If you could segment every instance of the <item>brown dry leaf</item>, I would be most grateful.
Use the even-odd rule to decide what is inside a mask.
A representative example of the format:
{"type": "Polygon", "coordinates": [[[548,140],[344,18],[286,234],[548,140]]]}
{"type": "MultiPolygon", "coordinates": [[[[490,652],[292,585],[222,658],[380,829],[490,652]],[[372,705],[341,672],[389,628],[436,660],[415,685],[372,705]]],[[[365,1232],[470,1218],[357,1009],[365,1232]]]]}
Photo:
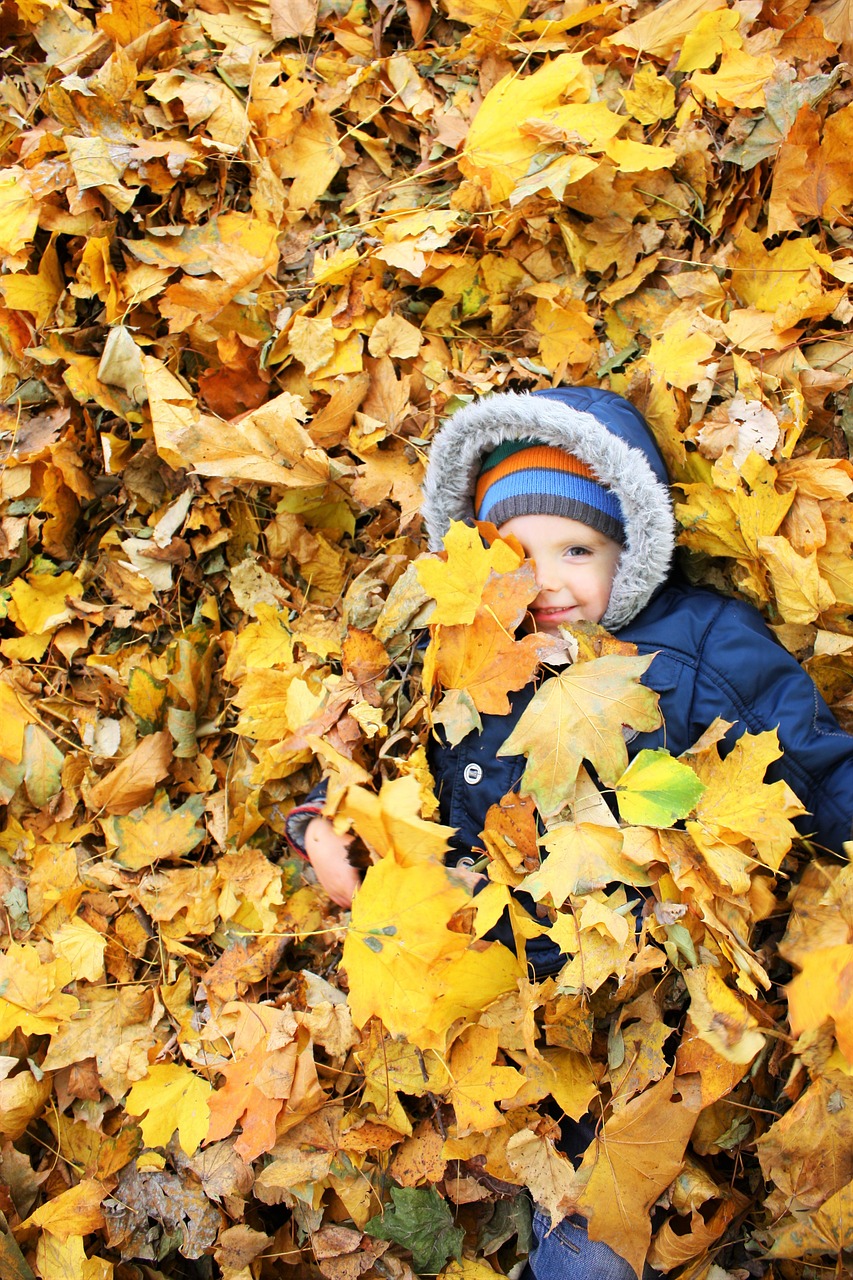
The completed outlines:
{"type": "Polygon", "coordinates": [[[173,753],[172,735],[165,731],[145,736],[124,760],[89,789],[88,804],[92,811],[103,810],[110,814],[125,815],[150,801],[153,796],[156,785],[168,775],[173,753]]]}
{"type": "Polygon", "coordinates": [[[648,1213],[651,1205],[679,1172],[687,1143],[697,1115],[675,1092],[673,1076],[669,1075],[632,1100],[604,1124],[593,1145],[585,1154],[579,1173],[583,1188],[577,1199],[578,1208],[589,1218],[589,1238],[602,1240],[623,1257],[640,1273],[651,1235],[648,1213]]]}

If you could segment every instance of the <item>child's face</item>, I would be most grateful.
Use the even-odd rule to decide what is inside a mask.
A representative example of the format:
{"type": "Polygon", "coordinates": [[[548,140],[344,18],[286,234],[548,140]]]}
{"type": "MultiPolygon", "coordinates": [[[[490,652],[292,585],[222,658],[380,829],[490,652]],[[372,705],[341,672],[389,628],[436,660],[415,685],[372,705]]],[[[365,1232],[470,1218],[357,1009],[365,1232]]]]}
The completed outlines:
{"type": "Polygon", "coordinates": [[[584,620],[598,624],[606,611],[622,547],[610,538],[582,523],[562,516],[534,514],[514,517],[500,526],[500,534],[513,534],[521,544],[528,558],[534,562],[539,593],[527,610],[536,630],[557,635],[560,624],[584,620]]]}

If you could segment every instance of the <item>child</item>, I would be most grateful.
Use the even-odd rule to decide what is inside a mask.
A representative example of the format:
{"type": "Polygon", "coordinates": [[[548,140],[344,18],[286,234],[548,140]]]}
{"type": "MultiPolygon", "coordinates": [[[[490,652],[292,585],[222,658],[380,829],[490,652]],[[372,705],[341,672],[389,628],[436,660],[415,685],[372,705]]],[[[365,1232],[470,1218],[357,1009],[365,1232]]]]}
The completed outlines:
{"type": "MultiPolygon", "coordinates": [[[[528,626],[556,634],[561,623],[582,620],[599,623],[644,654],[656,654],[643,681],[659,693],[663,728],[636,735],[628,744],[629,758],[645,748],[665,747],[675,757],[691,746],[718,716],[734,723],[725,743],[729,747],[743,733],[777,729],[783,754],[767,775],[787,781],[809,812],[797,825],[818,844],[838,852],[853,833],[853,738],[842,731],[807,674],[778,643],[753,607],[669,577],[676,531],[665,467],[645,420],[626,399],[598,388],[556,388],[529,395],[502,392],[461,409],[446,422],[432,442],[423,512],[432,550],[439,550],[450,520],[486,519],[516,537],[535,564],[539,593],[530,606],[528,626]]],[[[452,748],[436,738],[429,751],[443,822],[457,829],[448,863],[471,866],[489,807],[518,786],[525,759],[496,755],[534,694],[533,685],[513,696],[510,715],[482,715],[483,729],[452,748]]],[[[536,1214],[537,1243],[529,1267],[537,1280],[631,1280],[634,1271],[605,1245],[588,1241],[581,1218],[564,1221],[548,1236],[548,1219],[536,1214]]],[[[321,883],[340,906],[348,906],[359,879],[346,858],[346,840],[336,835],[314,796],[291,815],[287,834],[309,857],[321,883]]],[[[565,961],[549,938],[528,945],[528,958],[538,978],[557,971],[565,961]]]]}

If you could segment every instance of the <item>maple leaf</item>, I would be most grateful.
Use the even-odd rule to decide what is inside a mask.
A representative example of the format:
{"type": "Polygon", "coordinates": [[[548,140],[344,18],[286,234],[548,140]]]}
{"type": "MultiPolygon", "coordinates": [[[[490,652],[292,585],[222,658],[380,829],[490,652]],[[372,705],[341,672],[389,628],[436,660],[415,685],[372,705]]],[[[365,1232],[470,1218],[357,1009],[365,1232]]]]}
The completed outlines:
{"type": "Polygon", "coordinates": [[[689,317],[683,316],[674,318],[653,341],[648,354],[648,361],[655,373],[677,387],[686,390],[695,385],[705,374],[704,363],[714,354],[715,342],[709,334],[692,331],[689,317]]]}
{"type": "Polygon", "coordinates": [[[167,776],[173,753],[173,745],[171,736],[166,730],[143,737],[135,748],[116,766],[90,788],[88,798],[93,809],[104,809],[111,814],[125,815],[149,801],[152,797],[157,783],[167,776]]]}
{"type": "Polygon", "coordinates": [[[452,1083],[449,1095],[454,1107],[459,1136],[476,1129],[480,1132],[505,1122],[495,1104],[512,1098],[524,1085],[524,1078],[515,1068],[493,1065],[498,1046],[498,1030],[474,1027],[466,1031],[454,1044],[450,1058],[449,1067],[452,1083]]]}
{"type": "Polygon", "coordinates": [[[204,837],[204,829],[197,824],[203,810],[203,802],[200,797],[192,797],[173,812],[166,792],[156,793],[152,805],[133,811],[129,816],[100,819],[108,843],[114,847],[116,860],[131,870],[139,870],[152,865],[161,858],[180,859],[190,852],[204,837]]]}
{"type": "Polygon", "coordinates": [[[402,867],[387,857],[370,869],[353,903],[352,918],[344,945],[343,962],[350,983],[350,1003],[356,1025],[363,1026],[372,1014],[379,1015],[392,1034],[405,1034],[417,1045],[419,1030],[429,1015],[442,987],[435,972],[435,962],[466,950],[468,941],[464,934],[450,932],[447,926],[453,914],[470,900],[465,889],[453,883],[444,867],[435,861],[419,862],[415,867],[402,867]]]}
{"type": "Polygon", "coordinates": [[[805,1221],[799,1216],[791,1216],[774,1225],[769,1256],[783,1258],[799,1258],[820,1255],[841,1256],[842,1252],[850,1249],[853,1239],[853,1181],[828,1198],[820,1208],[812,1212],[805,1221]]]}
{"type": "Polygon", "coordinates": [[[837,1192],[853,1178],[853,1113],[851,1107],[853,1080],[840,1072],[830,1072],[812,1082],[787,1113],[774,1123],[758,1140],[758,1156],[764,1174],[786,1197],[791,1209],[812,1213],[831,1194],[837,1192]]]}
{"type": "Polygon", "coordinates": [[[529,683],[539,662],[554,646],[553,640],[547,636],[527,635],[517,642],[499,619],[490,611],[480,613],[470,626],[437,627],[424,659],[424,684],[428,693],[436,684],[439,688],[464,690],[479,713],[506,715],[510,708],[508,693],[522,688],[529,683]]]}
{"type": "Polygon", "coordinates": [[[853,943],[833,947],[821,948],[799,960],[801,971],[787,987],[791,1028],[795,1035],[810,1029],[818,1029],[829,1017],[833,1020],[838,1044],[848,1064],[853,1063],[853,989],[850,984],[853,973],[853,943]]]}
{"type": "Polygon", "coordinates": [[[69,961],[62,957],[44,964],[36,947],[22,945],[12,942],[4,953],[0,954],[0,1038],[6,1039],[18,1028],[25,1034],[42,1034],[55,1032],[79,1009],[79,1003],[75,996],[63,993],[63,987],[71,981],[72,971],[69,961]]]}
{"type": "Polygon", "coordinates": [[[518,568],[523,559],[503,541],[497,538],[489,547],[485,547],[477,530],[457,521],[453,521],[444,539],[446,559],[432,558],[419,559],[416,563],[416,571],[422,587],[437,602],[431,623],[452,626],[472,623],[479,607],[483,589],[492,573],[507,573],[518,568]]]}
{"type": "Polygon", "coordinates": [[[598,826],[591,823],[563,823],[553,826],[541,841],[548,854],[540,868],[522,881],[522,888],[539,901],[549,895],[554,907],[561,907],[570,895],[585,894],[618,880],[633,884],[648,884],[647,877],[639,868],[622,855],[623,834],[618,828],[598,826]]]}
{"type": "Polygon", "coordinates": [[[147,1076],[133,1085],[125,1101],[125,1108],[132,1115],[141,1116],[140,1125],[146,1144],[150,1146],[166,1146],[176,1129],[181,1147],[188,1156],[194,1153],[207,1133],[209,1121],[206,1104],[212,1092],[212,1085],[181,1063],[153,1063],[149,1069],[147,1076]]]}
{"type": "Polygon", "coordinates": [[[156,1042],[155,1028],[162,1006],[143,985],[130,984],[118,990],[95,985],[82,992],[81,1009],[73,1020],[65,1021],[53,1035],[44,1062],[50,1071],[79,1064],[90,1058],[95,1058],[97,1080],[114,1099],[123,1097],[130,1083],[148,1075],[150,1053],[156,1042]]]}
{"type": "Polygon", "coordinates": [[[55,955],[64,958],[70,964],[72,976],[76,979],[80,978],[93,982],[104,975],[104,954],[107,944],[107,939],[84,920],[78,918],[62,926],[53,933],[52,942],[55,955]]]}
{"type": "Polygon", "coordinates": [[[605,1122],[591,1147],[585,1153],[578,1175],[582,1187],[577,1202],[580,1211],[589,1218],[589,1239],[604,1241],[641,1275],[651,1235],[648,1211],[661,1192],[677,1176],[682,1164],[685,1148],[695,1121],[695,1113],[675,1094],[672,1074],[651,1086],[605,1122]]]}
{"type": "Polygon", "coordinates": [[[550,1094],[565,1114],[577,1121],[589,1110],[589,1104],[598,1092],[598,1081],[602,1073],[600,1065],[570,1048],[545,1048],[538,1059],[514,1050],[510,1054],[522,1069],[526,1083],[511,1100],[510,1107],[528,1106],[550,1094]]]}
{"type": "Polygon", "coordinates": [[[383,784],[377,797],[361,787],[349,787],[340,811],[351,819],[355,830],[368,846],[382,857],[392,857],[402,866],[414,866],[421,862],[440,859],[447,850],[454,829],[437,823],[424,821],[418,814],[422,796],[420,781],[413,773],[383,784]]]}
{"type": "MultiPolygon", "coordinates": [[[[82,1235],[70,1235],[64,1241],[49,1233],[41,1235],[36,1248],[36,1262],[42,1280],[70,1280],[70,1277],[80,1277],[80,1280],[109,1280],[111,1264],[101,1257],[86,1258],[82,1235]]],[[[26,1274],[21,1272],[22,1277],[26,1274]]]]}
{"type": "Polygon", "coordinates": [[[433,1187],[412,1189],[391,1187],[392,1208],[370,1219],[363,1227],[366,1233],[382,1239],[392,1240],[411,1252],[414,1269],[419,1273],[436,1274],[450,1257],[460,1258],[464,1233],[463,1229],[455,1224],[449,1207],[433,1187]]]}
{"type": "Polygon", "coordinates": [[[686,827],[711,866],[735,892],[745,892],[748,887],[748,857],[731,848],[746,840],[752,842],[760,859],[776,871],[797,832],[790,819],[806,811],[785,781],[765,784],[763,780],[767,766],[781,755],[776,732],[772,730],[758,735],[744,734],[722,761],[715,745],[705,753],[691,757],[695,773],[707,787],[695,806],[695,819],[687,822],[686,827]]]}
{"type": "Polygon", "coordinates": [[[684,980],[691,995],[690,1016],[698,1035],[712,1046],[726,1060],[738,1064],[751,1062],[765,1045],[765,1037],[756,1030],[758,1023],[745,1007],[742,1001],[726,985],[715,968],[704,965],[684,972],[684,980]]]}
{"type": "Polygon", "coordinates": [[[210,1125],[206,1132],[207,1141],[214,1141],[228,1136],[239,1122],[242,1126],[242,1133],[235,1143],[235,1151],[248,1161],[271,1149],[276,1140],[276,1122],[292,1087],[297,1055],[295,1042],[283,1049],[270,1050],[262,1040],[245,1058],[219,1067],[225,1083],[206,1098],[210,1113],[210,1125]]]}
{"type": "Polygon", "coordinates": [[[572,800],[578,773],[584,759],[592,765],[605,785],[614,786],[627,766],[628,760],[622,726],[650,732],[660,724],[656,693],[640,684],[640,678],[650,664],[654,655],[629,657],[607,656],[576,664],[565,671],[544,681],[497,754],[502,755],[527,754],[527,764],[522,781],[522,791],[533,796],[541,813],[547,818],[572,800]]]}
{"type": "Polygon", "coordinates": [[[106,1188],[95,1179],[85,1178],[38,1208],[21,1223],[22,1228],[41,1227],[58,1240],[63,1241],[95,1231],[104,1225],[104,1217],[100,1207],[107,1194],[106,1188]]]}
{"type": "Polygon", "coordinates": [[[552,1135],[541,1136],[529,1128],[523,1128],[508,1139],[506,1146],[506,1157],[513,1174],[529,1188],[537,1203],[546,1208],[553,1221],[557,1222],[574,1209],[576,1190],[576,1178],[574,1168],[566,1156],[560,1153],[556,1146],[552,1135]]]}

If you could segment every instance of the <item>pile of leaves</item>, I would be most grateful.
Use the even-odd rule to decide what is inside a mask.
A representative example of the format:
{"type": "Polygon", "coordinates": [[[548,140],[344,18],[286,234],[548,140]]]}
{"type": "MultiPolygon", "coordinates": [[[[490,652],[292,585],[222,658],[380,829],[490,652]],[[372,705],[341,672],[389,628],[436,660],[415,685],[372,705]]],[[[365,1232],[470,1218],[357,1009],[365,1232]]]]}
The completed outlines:
{"type": "Polygon", "coordinates": [[[622,727],[604,712],[616,690],[639,729],[658,722],[639,658],[595,628],[574,629],[559,653],[514,635],[533,583],[514,547],[454,530],[444,555],[424,557],[418,506],[426,445],[439,419],[492,390],[587,381],[627,394],[649,418],[673,476],[686,568],[696,579],[753,601],[850,729],[853,722],[852,338],[853,18],[842,0],[667,0],[665,4],[527,0],[158,0],[4,0],[0,104],[0,362],[2,637],[0,641],[0,904],[0,1271],[16,1280],[295,1277],[480,1280],[512,1270],[530,1246],[527,1188],[556,1217],[574,1208],[639,1271],[644,1258],[682,1280],[842,1276],[853,1244],[853,879],[844,859],[793,842],[797,797],[763,775],[779,751],[772,734],[749,737],[721,761],[718,724],[679,762],[659,752],[626,765],[622,727]],[[541,690],[508,749],[529,755],[523,788],[489,815],[481,852],[491,883],[480,895],[445,871],[425,748],[433,723],[458,739],[538,671],[541,690]],[[337,911],[282,842],[285,815],[325,773],[331,814],[359,836],[372,861],[350,917],[337,911]],[[513,950],[483,938],[506,909],[518,940],[548,931],[568,956],[557,978],[532,984],[513,950]],[[558,1145],[561,1118],[592,1114],[594,1140],[576,1170],[558,1145]],[[540,905],[537,918],[515,909],[509,890],[523,884],[540,905]],[[588,764],[617,797],[618,821],[589,781],[588,764]]]}

